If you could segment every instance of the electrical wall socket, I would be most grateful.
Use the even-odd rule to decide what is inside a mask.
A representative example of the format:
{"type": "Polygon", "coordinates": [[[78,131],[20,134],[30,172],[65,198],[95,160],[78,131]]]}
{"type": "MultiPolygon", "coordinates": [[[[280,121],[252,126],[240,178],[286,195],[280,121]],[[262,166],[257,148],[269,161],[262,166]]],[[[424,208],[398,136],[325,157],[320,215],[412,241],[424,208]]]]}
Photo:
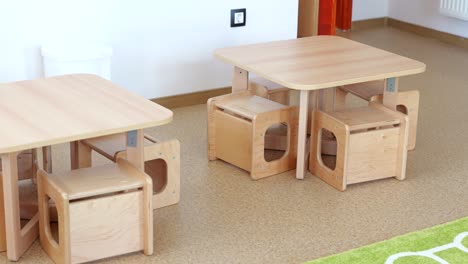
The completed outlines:
{"type": "Polygon", "coordinates": [[[246,24],[246,9],[244,8],[242,9],[232,9],[231,12],[231,27],[238,27],[245,26],[246,24]]]}

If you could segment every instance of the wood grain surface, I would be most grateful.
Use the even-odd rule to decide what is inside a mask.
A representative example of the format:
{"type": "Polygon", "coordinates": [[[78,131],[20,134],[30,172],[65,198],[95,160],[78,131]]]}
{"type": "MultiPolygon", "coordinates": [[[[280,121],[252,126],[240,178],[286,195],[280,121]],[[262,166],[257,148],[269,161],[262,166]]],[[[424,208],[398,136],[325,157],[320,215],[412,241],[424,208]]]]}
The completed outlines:
{"type": "Polygon", "coordinates": [[[402,76],[420,73],[425,71],[425,64],[417,61],[354,41],[336,36],[314,36],[305,38],[271,42],[233,47],[219,49],[215,51],[215,56],[227,63],[232,64],[249,72],[254,73],[288,88],[299,90],[313,90],[363,82],[402,76]]]}
{"type": "Polygon", "coordinates": [[[6,153],[105,135],[156,126],[168,123],[172,120],[172,112],[167,109],[122,88],[111,82],[94,75],[82,74],[75,74],[35,80],[4,84],[0,84],[0,123],[5,125],[5,129],[0,130],[0,153],[6,153]]]}

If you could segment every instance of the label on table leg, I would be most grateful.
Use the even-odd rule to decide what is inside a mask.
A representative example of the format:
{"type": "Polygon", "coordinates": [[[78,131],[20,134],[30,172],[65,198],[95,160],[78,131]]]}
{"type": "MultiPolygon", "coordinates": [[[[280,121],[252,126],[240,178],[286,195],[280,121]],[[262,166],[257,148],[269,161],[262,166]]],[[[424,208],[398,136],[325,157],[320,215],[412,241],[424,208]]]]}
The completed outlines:
{"type": "Polygon", "coordinates": [[[130,147],[137,147],[138,135],[138,131],[136,130],[132,131],[128,131],[127,134],[127,146],[130,147]]]}
{"type": "Polygon", "coordinates": [[[393,92],[391,93],[395,92],[396,80],[395,78],[388,78],[390,79],[386,79],[386,91],[389,92],[393,92]]]}

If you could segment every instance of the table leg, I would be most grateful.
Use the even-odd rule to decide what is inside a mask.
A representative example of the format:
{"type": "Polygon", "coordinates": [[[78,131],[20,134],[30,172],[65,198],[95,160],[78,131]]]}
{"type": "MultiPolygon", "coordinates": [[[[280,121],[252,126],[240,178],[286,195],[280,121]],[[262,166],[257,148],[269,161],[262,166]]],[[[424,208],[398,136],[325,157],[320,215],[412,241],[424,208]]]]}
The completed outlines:
{"type": "MultiPolygon", "coordinates": [[[[323,89],[315,92],[319,94],[318,101],[318,105],[314,107],[314,111],[316,109],[322,111],[335,111],[336,90],[335,86],[331,88],[323,89]]],[[[328,131],[322,131],[321,144],[321,153],[327,155],[336,155],[336,151],[337,147],[336,140],[332,133],[328,131]]],[[[340,106],[337,107],[340,108],[340,106]]],[[[311,127],[312,130],[312,124],[311,127]]]]}
{"type": "Polygon", "coordinates": [[[240,68],[236,67],[234,67],[233,81],[232,84],[232,93],[242,91],[244,91],[248,89],[249,77],[249,75],[248,71],[246,71],[240,68]]]}
{"type": "MultiPolygon", "coordinates": [[[[398,102],[399,78],[389,78],[385,80],[383,96],[383,105],[388,108],[397,111],[398,102]]],[[[406,175],[407,148],[408,144],[407,140],[409,131],[408,128],[409,123],[405,123],[400,125],[405,127],[403,129],[406,133],[401,133],[400,137],[402,149],[398,151],[397,162],[398,166],[396,171],[397,173],[396,178],[399,180],[404,180],[406,175]]]]}
{"type": "MultiPolygon", "coordinates": [[[[127,160],[139,169],[144,170],[144,131],[140,129],[141,130],[136,130],[127,132],[127,143],[126,141],[127,149],[126,153],[127,157],[127,160]]],[[[147,255],[152,255],[154,250],[153,247],[153,214],[152,197],[153,191],[151,186],[151,190],[145,190],[144,202],[149,205],[149,208],[145,207],[145,215],[148,215],[149,217],[145,219],[144,224],[145,228],[144,235],[144,244],[145,242],[144,253],[147,255]]],[[[151,181],[151,179],[148,180],[151,181]]]]}
{"type": "Polygon", "coordinates": [[[143,130],[133,130],[135,131],[131,131],[127,132],[127,160],[133,164],[135,166],[140,169],[144,169],[144,134],[143,130]]]}
{"type": "Polygon", "coordinates": [[[51,146],[46,146],[42,148],[43,166],[43,168],[46,172],[51,173],[52,173],[52,157],[51,146]]]}
{"type": "Polygon", "coordinates": [[[308,116],[309,106],[308,102],[309,98],[309,91],[305,90],[300,90],[299,110],[298,133],[297,155],[296,178],[299,179],[304,179],[305,172],[306,158],[306,146],[307,132],[308,116]]]}
{"type": "Polygon", "coordinates": [[[9,153],[7,154],[2,154],[2,174],[4,203],[5,221],[5,226],[7,245],[7,256],[9,260],[17,261],[21,256],[31,245],[38,236],[38,213],[21,229],[20,214],[18,180],[18,174],[17,159],[18,153],[9,153]]]}
{"type": "Polygon", "coordinates": [[[383,105],[391,109],[396,110],[397,101],[398,97],[397,98],[399,88],[398,85],[398,78],[389,78],[385,80],[385,82],[383,96],[383,105]]]}
{"type": "Polygon", "coordinates": [[[83,144],[79,141],[73,141],[75,142],[70,142],[70,151],[71,165],[71,169],[73,170],[81,168],[86,168],[91,167],[92,163],[91,158],[91,152],[92,152],[91,148],[83,144]]]}
{"type": "Polygon", "coordinates": [[[0,200],[0,252],[3,252],[7,250],[6,238],[5,223],[5,214],[4,205],[3,186],[2,173],[0,170],[0,193],[1,191],[0,200]]]}

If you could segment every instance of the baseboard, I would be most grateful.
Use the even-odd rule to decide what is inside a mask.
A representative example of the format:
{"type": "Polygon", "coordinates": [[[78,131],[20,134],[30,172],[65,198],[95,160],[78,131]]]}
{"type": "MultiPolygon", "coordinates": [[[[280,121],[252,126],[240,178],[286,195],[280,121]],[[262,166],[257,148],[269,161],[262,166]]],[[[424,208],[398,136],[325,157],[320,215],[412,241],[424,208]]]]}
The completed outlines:
{"type": "Polygon", "coordinates": [[[223,87],[225,88],[220,88],[190,93],[171,96],[152,99],[150,100],[156,103],[170,109],[200,104],[205,104],[209,98],[221,95],[231,93],[231,87],[223,87]]]}
{"type": "Polygon", "coordinates": [[[378,18],[356,21],[352,21],[352,30],[362,30],[370,28],[377,27],[387,26],[410,32],[426,37],[432,38],[464,48],[468,48],[468,38],[463,37],[448,33],[429,28],[388,17],[381,17],[383,18],[378,18]]]}
{"type": "Polygon", "coordinates": [[[379,18],[375,18],[363,20],[355,21],[352,22],[352,29],[353,31],[357,30],[361,30],[370,28],[386,26],[387,24],[387,17],[381,17],[379,18]]]}
{"type": "Polygon", "coordinates": [[[414,24],[398,20],[391,18],[387,18],[387,26],[394,27],[402,30],[407,31],[423,36],[432,38],[448,43],[465,48],[468,48],[468,38],[463,37],[448,33],[429,28],[414,24]]]}

